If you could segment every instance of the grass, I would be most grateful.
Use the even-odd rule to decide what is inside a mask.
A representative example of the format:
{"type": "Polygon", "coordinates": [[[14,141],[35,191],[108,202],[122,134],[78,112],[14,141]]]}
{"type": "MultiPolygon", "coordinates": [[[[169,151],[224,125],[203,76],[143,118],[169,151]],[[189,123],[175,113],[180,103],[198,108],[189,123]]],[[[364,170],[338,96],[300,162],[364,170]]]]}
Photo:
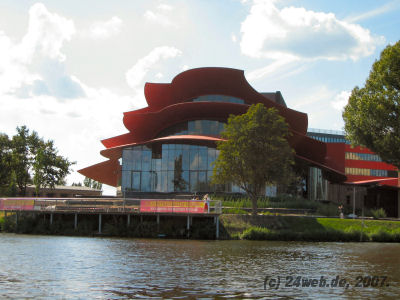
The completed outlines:
{"type": "Polygon", "coordinates": [[[393,221],[363,220],[342,219],[307,217],[296,217],[280,216],[276,217],[270,216],[258,216],[254,218],[250,216],[236,215],[229,216],[225,215],[220,218],[226,234],[225,238],[235,238],[257,240],[290,240],[313,241],[364,241],[387,242],[400,242],[400,222],[393,221]]]}
{"type": "MultiPolygon", "coordinates": [[[[315,210],[319,207],[320,203],[314,201],[310,201],[303,198],[298,197],[294,197],[286,195],[281,195],[277,197],[260,197],[257,202],[257,208],[280,208],[303,209],[310,209],[315,210]]],[[[252,204],[250,198],[246,197],[228,196],[223,197],[221,196],[213,196],[212,199],[222,201],[222,206],[226,207],[239,208],[251,208],[252,204]]],[[[336,210],[337,213],[337,207],[336,210]]]]}

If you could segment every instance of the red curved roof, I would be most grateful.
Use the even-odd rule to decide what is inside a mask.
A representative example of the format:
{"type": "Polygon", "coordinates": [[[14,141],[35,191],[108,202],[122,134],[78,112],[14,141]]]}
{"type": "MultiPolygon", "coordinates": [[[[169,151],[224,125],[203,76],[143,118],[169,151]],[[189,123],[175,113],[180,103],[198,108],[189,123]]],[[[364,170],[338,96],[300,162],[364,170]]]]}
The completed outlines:
{"type": "Polygon", "coordinates": [[[242,70],[226,68],[199,68],[185,71],[177,75],[170,84],[146,83],[145,88],[145,96],[149,107],[124,113],[123,122],[129,133],[103,140],[102,142],[106,149],[101,151],[102,155],[110,159],[112,163],[102,163],[80,170],[81,174],[107,184],[116,186],[120,175],[115,175],[120,169],[118,160],[121,156],[123,147],[150,143],[180,141],[190,143],[214,143],[220,138],[191,135],[156,138],[157,134],[164,129],[181,122],[199,119],[210,119],[226,121],[230,114],[236,115],[245,113],[251,104],[262,103],[268,108],[273,107],[277,109],[279,114],[285,118],[292,134],[288,140],[291,145],[295,150],[297,157],[334,173],[340,177],[344,177],[344,169],[338,168],[327,157],[327,151],[326,144],[307,137],[308,118],[306,114],[288,108],[277,103],[253,89],[247,81],[242,70]],[[241,104],[218,102],[189,102],[199,96],[213,94],[224,95],[243,99],[246,104],[241,104]]]}

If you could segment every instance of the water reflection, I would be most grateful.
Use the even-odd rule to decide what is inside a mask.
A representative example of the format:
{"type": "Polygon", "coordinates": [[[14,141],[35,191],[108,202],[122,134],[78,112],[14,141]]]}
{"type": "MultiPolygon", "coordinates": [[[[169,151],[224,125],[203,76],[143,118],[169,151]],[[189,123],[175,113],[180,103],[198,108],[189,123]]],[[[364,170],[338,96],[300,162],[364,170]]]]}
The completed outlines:
{"type": "Polygon", "coordinates": [[[217,296],[239,298],[291,299],[300,297],[313,298],[325,298],[331,295],[335,298],[351,298],[358,297],[395,299],[400,292],[398,280],[400,275],[398,267],[400,262],[400,244],[352,243],[309,243],[285,242],[210,241],[123,239],[31,236],[7,234],[0,234],[0,298],[105,298],[109,299],[162,297],[163,298],[212,298],[217,296]],[[329,280],[338,275],[354,282],[357,276],[373,275],[388,276],[390,287],[347,288],[297,287],[286,288],[282,285],[278,290],[268,288],[264,291],[264,279],[267,275],[272,277],[301,276],[305,278],[319,278],[323,276],[329,280]]]}

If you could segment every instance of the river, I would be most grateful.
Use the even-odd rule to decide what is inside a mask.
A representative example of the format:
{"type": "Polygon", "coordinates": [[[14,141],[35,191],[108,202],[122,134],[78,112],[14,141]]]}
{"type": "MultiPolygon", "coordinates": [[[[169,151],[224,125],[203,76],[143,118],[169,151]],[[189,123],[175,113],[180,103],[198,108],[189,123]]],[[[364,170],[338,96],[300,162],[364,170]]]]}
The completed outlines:
{"type": "Polygon", "coordinates": [[[334,298],[397,299],[400,294],[400,244],[370,243],[324,243],[252,241],[206,241],[150,239],[95,238],[23,235],[0,233],[0,298],[81,299],[170,298],[193,298],[211,299],[216,297],[225,298],[255,299],[334,298]],[[307,287],[310,279],[316,279],[307,287]]]}

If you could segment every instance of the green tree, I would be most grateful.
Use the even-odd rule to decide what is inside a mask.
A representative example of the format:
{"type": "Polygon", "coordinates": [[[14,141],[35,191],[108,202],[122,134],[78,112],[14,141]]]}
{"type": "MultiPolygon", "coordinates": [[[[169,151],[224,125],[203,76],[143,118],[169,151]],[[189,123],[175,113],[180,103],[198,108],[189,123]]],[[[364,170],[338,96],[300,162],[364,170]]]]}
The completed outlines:
{"type": "Polygon", "coordinates": [[[345,124],[346,137],[355,145],[359,145],[367,147],[378,154],[386,162],[400,168],[400,70],[400,40],[396,44],[387,46],[382,52],[379,60],[375,61],[363,88],[355,87],[352,91],[349,101],[344,110],[343,117],[345,124]]]}
{"type": "Polygon", "coordinates": [[[11,171],[12,173],[11,164],[11,155],[12,157],[11,148],[11,141],[8,137],[8,136],[4,134],[0,134],[0,195],[5,194],[9,184],[11,177],[11,171]]]}
{"type": "Polygon", "coordinates": [[[33,183],[35,184],[36,194],[38,195],[41,187],[47,187],[54,188],[55,185],[65,184],[65,177],[70,173],[70,167],[73,163],[70,162],[66,159],[59,155],[57,150],[54,146],[54,142],[50,140],[46,142],[42,141],[37,149],[36,148],[33,164],[33,183]]]}
{"type": "Polygon", "coordinates": [[[89,187],[95,189],[102,190],[102,183],[96,181],[91,179],[92,178],[85,177],[84,182],[83,180],[83,185],[87,187],[89,187]]]}
{"type": "Polygon", "coordinates": [[[259,104],[251,106],[245,114],[237,116],[230,116],[224,130],[220,135],[227,141],[219,142],[217,146],[220,153],[214,164],[212,183],[221,184],[230,182],[241,187],[248,195],[252,202],[253,215],[257,214],[257,199],[264,191],[266,185],[273,185],[284,181],[292,171],[290,170],[293,163],[293,150],[288,143],[287,138],[289,135],[288,126],[283,117],[279,115],[276,109],[272,108],[268,109],[263,104],[259,104]]]}
{"type": "Polygon", "coordinates": [[[34,131],[30,132],[26,126],[17,127],[17,134],[10,139],[5,135],[0,133],[0,187],[6,187],[7,195],[15,195],[18,188],[18,194],[24,196],[26,193],[26,188],[27,184],[34,182],[36,186],[36,194],[41,187],[47,186],[52,187],[57,184],[64,184],[66,175],[70,173],[70,166],[74,163],[59,155],[53,141],[45,141],[34,131]]]}

